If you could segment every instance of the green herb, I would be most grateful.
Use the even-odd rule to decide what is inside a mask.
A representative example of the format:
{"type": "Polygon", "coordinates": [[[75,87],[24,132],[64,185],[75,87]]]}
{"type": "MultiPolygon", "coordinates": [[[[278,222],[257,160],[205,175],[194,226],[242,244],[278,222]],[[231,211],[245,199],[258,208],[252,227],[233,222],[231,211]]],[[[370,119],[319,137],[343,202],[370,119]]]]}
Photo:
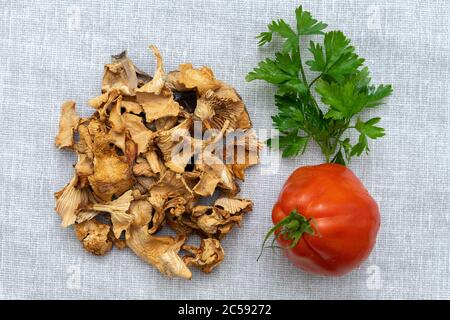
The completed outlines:
{"type": "Polygon", "coordinates": [[[358,116],[365,108],[373,108],[382,104],[384,99],[392,94],[392,87],[388,85],[372,86],[368,68],[363,66],[364,59],[358,56],[348,38],[340,31],[325,32],[327,25],[315,19],[300,6],[296,11],[296,29],[294,29],[282,19],[269,23],[267,32],[263,32],[257,37],[260,47],[272,41],[274,35],[280,36],[284,41],[281,51],[276,53],[274,59],[265,59],[246,77],[246,81],[263,80],[278,87],[275,97],[275,103],[278,109],[278,114],[272,117],[274,126],[281,133],[278,138],[268,140],[268,146],[281,148],[283,157],[295,156],[304,153],[310,140],[314,140],[320,147],[327,161],[346,165],[353,157],[369,151],[368,138],[375,139],[384,136],[384,129],[375,125],[379,122],[381,118],[374,118],[364,122],[358,116]],[[309,49],[312,58],[304,63],[317,75],[311,80],[307,80],[301,53],[304,38],[311,35],[323,36],[323,44],[310,41],[309,49]],[[351,139],[345,136],[349,129],[359,131],[359,140],[352,144],[351,139]],[[315,89],[323,105],[319,105],[312,93],[315,89]]]}

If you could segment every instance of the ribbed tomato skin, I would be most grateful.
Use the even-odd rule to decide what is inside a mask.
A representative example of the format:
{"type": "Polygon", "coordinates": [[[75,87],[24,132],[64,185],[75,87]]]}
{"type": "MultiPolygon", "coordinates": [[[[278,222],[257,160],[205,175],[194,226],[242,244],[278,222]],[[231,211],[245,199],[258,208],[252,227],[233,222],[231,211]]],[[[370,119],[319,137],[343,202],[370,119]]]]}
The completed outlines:
{"type": "Polygon", "coordinates": [[[288,248],[290,242],[278,237],[278,242],[283,248],[290,261],[299,268],[307,272],[321,275],[338,276],[345,274],[357,267],[369,256],[375,244],[380,224],[380,216],[378,206],[361,182],[350,169],[338,164],[321,164],[323,165],[301,167],[294,171],[286,182],[272,211],[272,220],[275,225],[294,209],[307,218],[311,218],[315,221],[311,224],[316,235],[305,234],[295,248],[288,248]]]}

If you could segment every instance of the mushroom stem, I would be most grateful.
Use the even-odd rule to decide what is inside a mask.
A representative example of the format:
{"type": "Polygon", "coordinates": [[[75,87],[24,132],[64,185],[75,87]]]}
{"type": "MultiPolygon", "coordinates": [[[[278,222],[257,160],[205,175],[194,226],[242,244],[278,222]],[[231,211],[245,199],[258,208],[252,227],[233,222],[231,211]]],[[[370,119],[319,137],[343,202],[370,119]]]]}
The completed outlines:
{"type": "Polygon", "coordinates": [[[207,141],[206,144],[206,146],[213,145],[215,144],[223,138],[224,134],[228,128],[230,124],[230,121],[228,120],[226,120],[223,125],[221,130],[218,134],[217,136],[213,137],[211,141],[207,141]]]}

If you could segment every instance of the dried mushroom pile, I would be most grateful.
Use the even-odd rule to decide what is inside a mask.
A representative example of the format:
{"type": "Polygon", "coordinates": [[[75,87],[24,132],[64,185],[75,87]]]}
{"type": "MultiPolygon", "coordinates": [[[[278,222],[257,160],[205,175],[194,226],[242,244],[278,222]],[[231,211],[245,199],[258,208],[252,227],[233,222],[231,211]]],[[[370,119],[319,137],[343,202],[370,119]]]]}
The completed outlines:
{"type": "Polygon", "coordinates": [[[240,224],[244,214],[252,210],[252,201],[234,197],[239,191],[236,179],[243,180],[245,168],[257,163],[260,146],[242,100],[233,88],[214,78],[212,71],[206,67],[196,69],[190,64],[181,64],[178,70],[165,74],[161,56],[157,48],[150,47],[157,58],[157,68],[153,78],[138,69],[124,53],[113,57],[113,61],[105,66],[101,95],[90,100],[89,104],[97,111],[89,118],[78,118],[74,101],[63,103],[56,146],[74,150],[78,157],[73,178],[63,189],[56,193],[56,210],[62,219],[62,226],[74,225],[76,235],[86,250],[97,255],[105,255],[114,245],[119,248],[129,247],[137,255],[166,275],[191,279],[191,272],[187,266],[195,266],[208,273],[223,260],[224,254],[220,241],[234,226],[240,224]],[[206,138],[197,138],[191,135],[197,123],[202,123],[201,130],[214,132],[206,138]],[[185,244],[187,237],[194,232],[202,237],[199,247],[185,244]],[[196,202],[202,197],[209,197],[218,192],[221,196],[210,205],[200,205],[196,202]],[[155,236],[166,224],[176,232],[176,236],[155,236]],[[237,154],[229,150],[244,149],[245,161],[228,161],[237,154]],[[241,135],[229,142],[225,137],[235,131],[242,131],[241,135]],[[182,258],[178,253],[181,249],[187,252],[182,258]]]}

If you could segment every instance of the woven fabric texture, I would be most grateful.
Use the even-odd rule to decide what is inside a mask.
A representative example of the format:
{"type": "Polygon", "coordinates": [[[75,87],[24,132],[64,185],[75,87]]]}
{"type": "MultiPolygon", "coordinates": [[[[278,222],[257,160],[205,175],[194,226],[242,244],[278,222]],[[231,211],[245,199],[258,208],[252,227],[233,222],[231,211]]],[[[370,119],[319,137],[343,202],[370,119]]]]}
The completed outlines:
{"type": "Polygon", "coordinates": [[[264,154],[265,163],[249,170],[240,195],[255,200],[254,211],[246,217],[242,227],[234,230],[223,242],[226,253],[224,263],[209,275],[195,270],[191,281],[165,278],[128,250],[114,250],[104,257],[96,257],[83,250],[72,229],[62,229],[54,207],[53,193],[70,181],[75,155],[57,150],[54,144],[61,103],[67,99],[76,100],[82,117],[92,114],[86,100],[98,94],[104,65],[114,55],[127,48],[130,56],[139,67],[151,73],[156,69],[154,59],[147,46],[156,44],[163,54],[166,70],[176,69],[183,62],[210,66],[218,78],[234,86],[242,96],[257,130],[269,129],[274,111],[274,87],[262,82],[245,83],[244,77],[260,60],[273,54],[274,47],[258,49],[255,37],[273,18],[282,18],[294,23],[294,9],[301,2],[261,0],[241,1],[22,1],[0,0],[0,162],[0,299],[65,299],[71,298],[88,299],[264,299],[268,298],[329,299],[450,298],[450,100],[450,2],[442,0],[419,1],[392,0],[388,1],[346,0],[302,1],[303,6],[333,29],[343,30],[352,40],[361,56],[365,57],[375,83],[391,83],[395,91],[386,105],[366,113],[363,117],[380,116],[388,135],[371,144],[371,153],[352,162],[350,166],[380,205],[382,223],[376,247],[369,259],[357,270],[341,278],[327,278],[308,275],[294,268],[282,254],[268,252],[256,263],[263,235],[270,225],[271,208],[284,181],[297,166],[319,164],[323,159],[318,149],[313,145],[303,157],[280,160],[277,152],[264,154]]]}

